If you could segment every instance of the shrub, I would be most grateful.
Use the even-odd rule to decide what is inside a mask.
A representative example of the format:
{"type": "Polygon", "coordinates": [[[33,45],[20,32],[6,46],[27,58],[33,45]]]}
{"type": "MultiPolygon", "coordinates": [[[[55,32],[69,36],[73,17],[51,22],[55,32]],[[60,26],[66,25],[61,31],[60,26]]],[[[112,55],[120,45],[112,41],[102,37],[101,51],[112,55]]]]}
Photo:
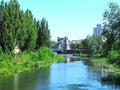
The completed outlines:
{"type": "Polygon", "coordinates": [[[116,50],[111,50],[108,55],[109,60],[108,61],[108,62],[113,63],[119,63],[120,62],[119,58],[120,60],[120,55],[118,51],[116,50]]]}
{"type": "Polygon", "coordinates": [[[38,55],[36,53],[32,52],[30,54],[30,60],[34,61],[34,62],[38,61],[38,55]]]}
{"type": "Polygon", "coordinates": [[[40,49],[39,48],[37,52],[36,52],[38,56],[39,61],[40,60],[43,60],[52,59],[54,55],[52,51],[48,48],[44,46],[43,45],[40,49]]]}

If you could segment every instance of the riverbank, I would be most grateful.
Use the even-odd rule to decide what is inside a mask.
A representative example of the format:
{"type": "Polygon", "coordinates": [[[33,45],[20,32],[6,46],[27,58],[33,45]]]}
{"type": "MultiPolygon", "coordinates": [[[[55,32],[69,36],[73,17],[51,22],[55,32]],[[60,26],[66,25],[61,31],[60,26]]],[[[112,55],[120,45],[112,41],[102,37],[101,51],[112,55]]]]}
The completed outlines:
{"type": "Polygon", "coordinates": [[[40,48],[37,52],[24,53],[26,52],[20,53],[17,55],[12,54],[14,53],[2,53],[0,56],[0,76],[6,76],[11,75],[16,73],[20,73],[21,72],[30,70],[35,69],[41,69],[39,68],[49,67],[52,63],[57,62],[61,62],[65,60],[66,59],[57,55],[54,55],[52,51],[45,47],[40,48]]]}
{"type": "Polygon", "coordinates": [[[108,58],[102,57],[101,58],[99,54],[97,54],[93,56],[89,56],[86,54],[74,54],[74,56],[78,56],[83,60],[87,61],[88,60],[94,65],[96,70],[100,71],[113,73],[116,74],[120,74],[120,69],[116,64],[112,64],[108,62],[108,58]]]}

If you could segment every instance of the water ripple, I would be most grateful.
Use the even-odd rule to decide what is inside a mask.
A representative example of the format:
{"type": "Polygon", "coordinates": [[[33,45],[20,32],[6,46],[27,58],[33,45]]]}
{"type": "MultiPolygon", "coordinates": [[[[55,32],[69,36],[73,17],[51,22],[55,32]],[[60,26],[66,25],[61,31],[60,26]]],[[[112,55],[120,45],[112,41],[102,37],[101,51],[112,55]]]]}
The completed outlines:
{"type": "Polygon", "coordinates": [[[87,87],[89,85],[81,84],[71,84],[67,85],[58,87],[64,90],[88,90],[87,87]]]}

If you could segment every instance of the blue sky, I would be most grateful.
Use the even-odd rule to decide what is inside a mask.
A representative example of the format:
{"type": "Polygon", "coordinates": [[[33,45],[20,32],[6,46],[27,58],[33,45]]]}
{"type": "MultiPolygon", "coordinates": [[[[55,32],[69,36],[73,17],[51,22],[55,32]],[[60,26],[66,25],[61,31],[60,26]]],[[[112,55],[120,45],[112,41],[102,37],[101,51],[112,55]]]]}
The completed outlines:
{"type": "MultiPolygon", "coordinates": [[[[56,41],[58,36],[61,37],[67,36],[70,40],[74,40],[83,39],[89,34],[90,35],[92,35],[93,31],[93,27],[95,27],[97,23],[98,24],[103,22],[102,19],[103,19],[102,15],[106,8],[107,10],[109,1],[117,2],[117,4],[120,4],[120,0],[18,0],[18,1],[20,5],[22,10],[30,9],[32,12],[35,18],[41,20],[42,18],[46,18],[46,21],[47,19],[49,26],[50,31],[51,29],[51,34],[52,40],[54,40],[56,41]]],[[[10,0],[6,0],[4,1],[8,1],[10,0]]]]}

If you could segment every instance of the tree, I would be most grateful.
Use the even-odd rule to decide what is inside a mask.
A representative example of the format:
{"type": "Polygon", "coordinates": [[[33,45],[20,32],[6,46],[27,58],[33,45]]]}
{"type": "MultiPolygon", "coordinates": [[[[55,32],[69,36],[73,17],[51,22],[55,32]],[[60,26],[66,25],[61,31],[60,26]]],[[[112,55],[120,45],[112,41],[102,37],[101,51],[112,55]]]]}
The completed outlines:
{"type": "Polygon", "coordinates": [[[93,55],[97,53],[100,53],[102,49],[101,50],[102,45],[102,41],[100,36],[96,35],[91,35],[93,36],[88,36],[82,41],[83,49],[87,51],[87,53],[89,56],[93,55]]]}
{"type": "Polygon", "coordinates": [[[51,46],[51,42],[50,37],[51,39],[50,32],[50,31],[48,27],[48,23],[44,17],[41,21],[37,21],[36,23],[36,19],[33,16],[31,11],[29,10],[24,11],[20,9],[20,6],[17,0],[10,0],[7,4],[7,1],[5,4],[4,0],[2,0],[0,4],[0,45],[1,47],[3,52],[7,52],[10,51],[10,52],[15,48],[13,47],[17,46],[19,47],[21,51],[25,51],[29,52],[35,49],[35,48],[38,49],[42,46],[46,46],[49,47],[51,46]]]}
{"type": "Polygon", "coordinates": [[[36,49],[38,49],[42,46],[45,46],[50,47],[51,45],[51,40],[50,31],[48,27],[48,23],[45,18],[42,18],[41,22],[39,21],[38,20],[36,24],[38,32],[38,37],[36,43],[36,49]]]}
{"type": "Polygon", "coordinates": [[[83,44],[81,43],[74,43],[76,44],[71,44],[71,48],[74,49],[83,49],[83,44]]]}
{"type": "Polygon", "coordinates": [[[120,9],[118,5],[116,3],[110,2],[109,5],[109,9],[105,11],[103,15],[104,21],[104,26],[103,35],[106,39],[106,43],[105,41],[103,48],[103,53],[104,51],[103,55],[106,56],[108,55],[110,50],[112,49],[113,51],[113,49],[116,50],[120,50],[120,9]]]}
{"type": "Polygon", "coordinates": [[[16,11],[19,7],[19,6],[16,2],[16,4],[13,4],[17,1],[15,0],[14,1],[10,1],[7,5],[7,3],[4,3],[4,1],[1,2],[1,11],[0,9],[1,16],[0,20],[1,19],[0,21],[2,22],[0,22],[1,26],[1,30],[0,35],[1,33],[1,38],[0,42],[2,42],[0,44],[4,52],[9,51],[11,51],[13,49],[14,45],[14,41],[15,27],[14,29],[16,19],[17,11],[16,11]],[[16,5],[16,7],[14,6],[16,5]]]}
{"type": "Polygon", "coordinates": [[[27,52],[34,50],[36,44],[37,32],[36,24],[33,17],[32,12],[29,10],[28,10],[24,13],[26,14],[23,14],[22,18],[23,17],[21,21],[21,28],[18,33],[17,36],[17,40],[19,44],[20,49],[23,51],[29,51],[27,52]]]}
{"type": "Polygon", "coordinates": [[[23,12],[20,8],[20,6],[18,2],[16,1],[18,0],[10,0],[10,1],[7,5],[7,1],[5,4],[4,1],[1,2],[0,7],[0,39],[1,37],[0,41],[0,45],[2,48],[3,52],[12,51],[16,45],[20,47],[19,48],[23,51],[30,51],[34,49],[35,47],[37,35],[37,31],[36,24],[33,17],[32,12],[29,10],[28,10],[25,12],[23,12]]]}
{"type": "Polygon", "coordinates": [[[57,48],[58,46],[57,45],[57,41],[56,43],[53,39],[53,41],[51,41],[51,47],[53,48],[57,48]]]}

